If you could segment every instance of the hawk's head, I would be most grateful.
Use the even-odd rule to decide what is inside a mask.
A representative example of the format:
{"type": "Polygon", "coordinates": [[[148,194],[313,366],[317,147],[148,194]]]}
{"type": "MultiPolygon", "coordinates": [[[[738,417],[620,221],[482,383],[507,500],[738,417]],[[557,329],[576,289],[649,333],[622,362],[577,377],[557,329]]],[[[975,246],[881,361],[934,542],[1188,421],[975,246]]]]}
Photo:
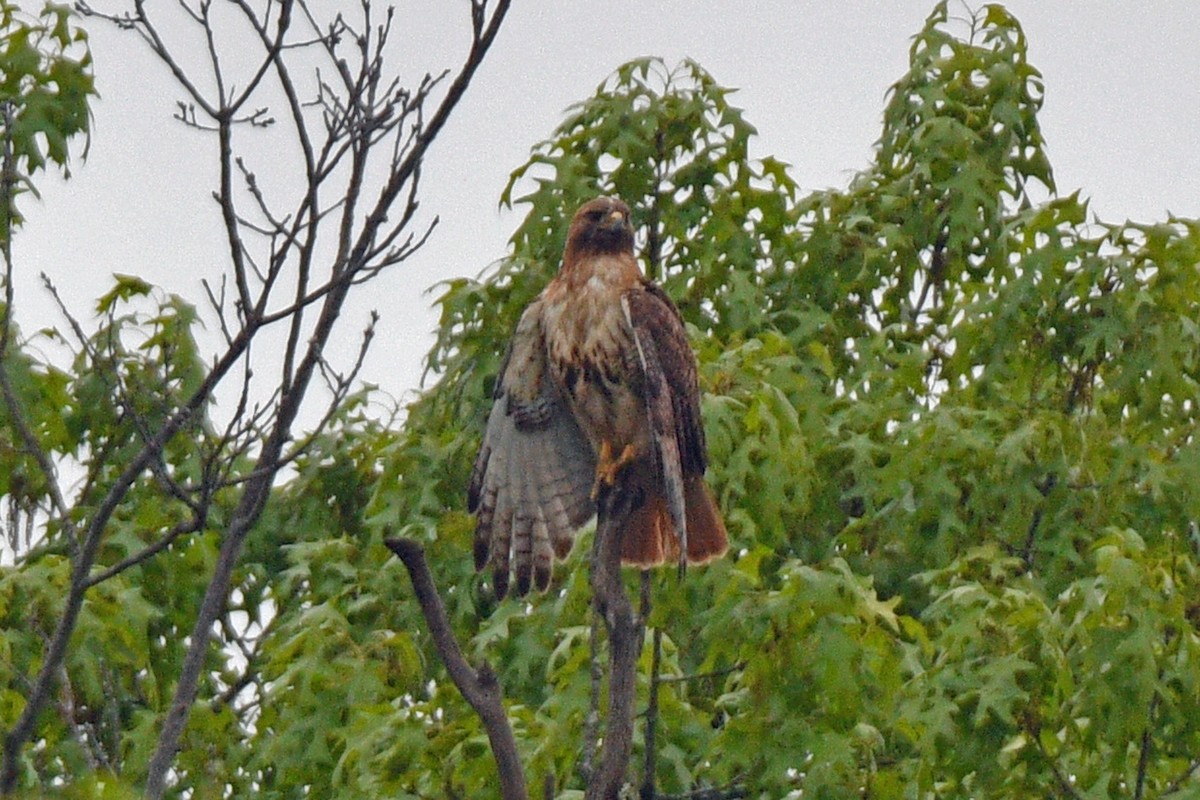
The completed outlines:
{"type": "Polygon", "coordinates": [[[579,255],[590,254],[633,253],[634,237],[628,205],[616,198],[601,196],[587,202],[578,209],[572,220],[568,235],[567,250],[579,255]]]}

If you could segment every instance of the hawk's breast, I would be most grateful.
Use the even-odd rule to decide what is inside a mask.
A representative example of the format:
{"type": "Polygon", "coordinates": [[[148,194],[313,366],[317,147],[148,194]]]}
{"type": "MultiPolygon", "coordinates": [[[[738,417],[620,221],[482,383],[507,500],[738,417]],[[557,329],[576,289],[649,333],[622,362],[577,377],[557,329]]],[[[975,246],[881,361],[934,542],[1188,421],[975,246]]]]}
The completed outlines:
{"type": "Polygon", "coordinates": [[[635,342],[620,301],[627,287],[607,278],[617,273],[597,270],[584,282],[571,286],[561,283],[550,284],[543,296],[543,317],[547,356],[553,377],[566,397],[577,422],[596,451],[606,439],[618,453],[630,443],[640,455],[649,449],[649,434],[635,342]]]}

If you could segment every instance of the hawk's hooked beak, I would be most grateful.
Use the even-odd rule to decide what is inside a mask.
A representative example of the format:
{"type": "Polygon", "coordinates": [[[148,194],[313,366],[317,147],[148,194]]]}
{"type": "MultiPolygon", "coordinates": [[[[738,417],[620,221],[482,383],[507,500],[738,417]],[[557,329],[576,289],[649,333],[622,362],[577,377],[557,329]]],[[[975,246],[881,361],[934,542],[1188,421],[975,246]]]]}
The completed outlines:
{"type": "Polygon", "coordinates": [[[623,225],[624,221],[624,214],[619,210],[613,210],[609,215],[607,221],[611,226],[616,227],[623,225]]]}

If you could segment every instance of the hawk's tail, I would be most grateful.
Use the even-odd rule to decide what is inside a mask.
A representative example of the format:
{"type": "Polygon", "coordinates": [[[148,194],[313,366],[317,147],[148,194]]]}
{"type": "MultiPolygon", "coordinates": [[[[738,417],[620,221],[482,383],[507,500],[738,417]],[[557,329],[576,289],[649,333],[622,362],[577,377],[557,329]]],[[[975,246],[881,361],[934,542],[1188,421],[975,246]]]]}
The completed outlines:
{"type": "MultiPolygon", "coordinates": [[[[666,502],[660,493],[651,493],[649,500],[630,514],[622,541],[622,563],[645,568],[678,563],[679,547],[678,540],[666,502]]],[[[684,492],[687,533],[687,560],[689,564],[703,564],[722,556],[728,548],[727,532],[712,494],[700,475],[685,478],[684,492]]]]}

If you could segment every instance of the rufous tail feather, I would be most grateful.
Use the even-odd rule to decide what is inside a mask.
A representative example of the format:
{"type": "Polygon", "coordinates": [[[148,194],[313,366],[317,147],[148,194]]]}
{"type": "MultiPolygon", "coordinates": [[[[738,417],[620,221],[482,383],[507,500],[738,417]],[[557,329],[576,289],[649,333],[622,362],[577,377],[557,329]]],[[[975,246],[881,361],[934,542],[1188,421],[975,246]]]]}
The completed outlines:
{"type": "Polygon", "coordinates": [[[684,488],[687,529],[687,560],[689,564],[703,564],[723,556],[728,548],[728,538],[726,529],[712,493],[702,476],[696,476],[686,478],[684,488]]]}
{"type": "MultiPolygon", "coordinates": [[[[622,539],[622,564],[646,568],[678,562],[679,544],[665,499],[657,494],[630,514],[622,539]]],[[[687,563],[692,564],[703,564],[722,556],[728,549],[727,533],[713,496],[701,476],[693,476],[686,479],[684,487],[686,521],[688,530],[687,543],[687,563]]]]}

